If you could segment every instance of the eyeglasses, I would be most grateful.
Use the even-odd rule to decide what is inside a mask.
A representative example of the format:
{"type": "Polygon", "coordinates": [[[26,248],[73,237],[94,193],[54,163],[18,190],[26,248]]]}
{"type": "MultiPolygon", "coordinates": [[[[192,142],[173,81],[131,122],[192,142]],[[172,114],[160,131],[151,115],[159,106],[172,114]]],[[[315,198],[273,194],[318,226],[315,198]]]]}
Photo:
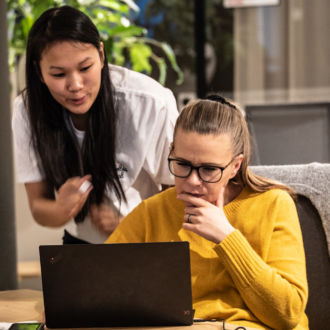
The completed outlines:
{"type": "Polygon", "coordinates": [[[186,178],[190,176],[193,170],[196,170],[199,177],[203,182],[210,183],[215,183],[220,181],[222,177],[223,171],[231,164],[235,157],[227,164],[227,165],[223,167],[212,165],[208,165],[194,166],[190,163],[184,160],[173,158],[168,158],[168,163],[170,172],[176,177],[182,178],[186,178]]]}

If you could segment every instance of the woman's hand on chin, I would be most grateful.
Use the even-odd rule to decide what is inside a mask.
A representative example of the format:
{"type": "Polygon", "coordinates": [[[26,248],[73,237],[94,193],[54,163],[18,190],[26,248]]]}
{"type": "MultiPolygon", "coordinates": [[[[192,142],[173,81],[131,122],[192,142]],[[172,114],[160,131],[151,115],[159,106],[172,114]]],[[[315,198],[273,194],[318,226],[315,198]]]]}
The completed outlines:
{"type": "Polygon", "coordinates": [[[218,199],[215,204],[213,204],[203,199],[184,193],[178,194],[177,198],[182,201],[187,205],[184,210],[184,219],[183,228],[192,231],[208,240],[218,244],[223,240],[231,233],[235,230],[229,222],[223,210],[224,202],[224,186],[220,190],[218,199]]]}

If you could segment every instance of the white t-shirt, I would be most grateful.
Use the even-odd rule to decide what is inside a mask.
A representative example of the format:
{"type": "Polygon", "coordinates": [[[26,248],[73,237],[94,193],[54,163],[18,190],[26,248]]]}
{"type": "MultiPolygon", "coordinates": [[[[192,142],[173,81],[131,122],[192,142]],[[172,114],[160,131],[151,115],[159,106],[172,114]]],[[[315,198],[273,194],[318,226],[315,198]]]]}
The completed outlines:
{"type": "MultiPolygon", "coordinates": [[[[175,99],[171,91],[146,75],[113,65],[109,65],[110,75],[114,89],[114,103],[118,112],[117,131],[117,151],[116,158],[119,177],[128,202],[122,201],[120,205],[114,193],[107,190],[107,194],[123,216],[127,214],[144,199],[158,192],[162,184],[173,184],[173,179],[168,170],[167,159],[173,136],[173,131],[178,112],[175,99]]],[[[30,142],[30,128],[26,110],[21,96],[15,98],[12,125],[14,140],[16,174],[18,182],[24,183],[44,181],[44,175],[39,169],[35,153],[30,142]]],[[[107,236],[99,232],[92,224],[88,216],[83,222],[77,224],[71,219],[64,228],[72,235],[92,243],[103,243],[107,236]]],[[[76,136],[81,145],[85,133],[74,128],[76,136]]]]}

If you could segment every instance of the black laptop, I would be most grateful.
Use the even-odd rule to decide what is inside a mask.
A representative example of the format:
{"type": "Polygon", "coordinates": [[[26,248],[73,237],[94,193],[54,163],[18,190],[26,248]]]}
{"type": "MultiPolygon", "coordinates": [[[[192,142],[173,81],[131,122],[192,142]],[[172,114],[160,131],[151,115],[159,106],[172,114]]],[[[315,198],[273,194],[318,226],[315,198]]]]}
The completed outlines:
{"type": "Polygon", "coordinates": [[[59,245],[39,246],[46,325],[51,328],[135,326],[189,325],[193,323],[189,246],[189,242],[161,242],[153,243],[59,245]]]}

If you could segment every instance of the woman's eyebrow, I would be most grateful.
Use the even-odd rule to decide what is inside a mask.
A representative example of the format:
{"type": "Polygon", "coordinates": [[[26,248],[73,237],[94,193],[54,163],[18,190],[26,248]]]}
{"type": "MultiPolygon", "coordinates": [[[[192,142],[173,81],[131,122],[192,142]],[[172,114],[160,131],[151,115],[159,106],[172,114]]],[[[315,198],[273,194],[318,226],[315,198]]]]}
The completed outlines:
{"type": "MultiPolygon", "coordinates": [[[[86,58],[82,60],[82,61],[77,64],[80,66],[84,64],[84,63],[91,59],[91,57],[86,57],[86,58]]],[[[58,69],[63,70],[64,68],[65,67],[51,65],[49,68],[50,69],[58,69]]]]}
{"type": "MultiPolygon", "coordinates": [[[[222,167],[224,166],[219,164],[213,163],[200,163],[199,167],[200,166],[211,166],[218,167],[222,167]]],[[[174,158],[181,161],[192,165],[192,162],[183,158],[179,157],[176,157],[174,158]]]]}

